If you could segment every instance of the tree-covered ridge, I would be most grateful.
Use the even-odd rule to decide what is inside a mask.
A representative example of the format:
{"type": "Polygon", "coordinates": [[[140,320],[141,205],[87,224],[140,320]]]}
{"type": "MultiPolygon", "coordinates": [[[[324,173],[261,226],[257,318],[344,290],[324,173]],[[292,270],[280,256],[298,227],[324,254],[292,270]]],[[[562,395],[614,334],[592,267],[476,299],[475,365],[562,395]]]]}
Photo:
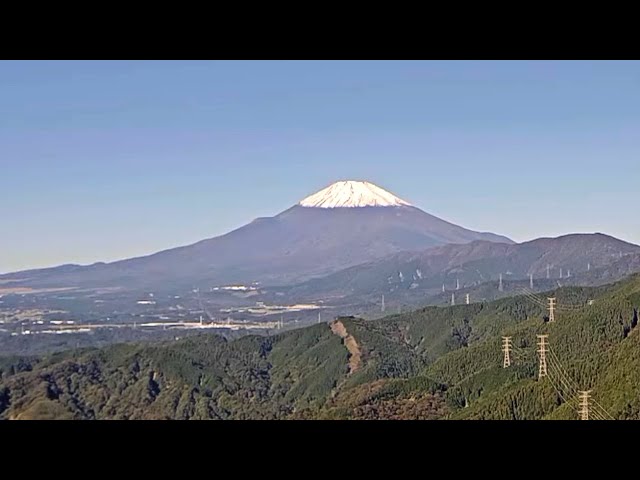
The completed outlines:
{"type": "Polygon", "coordinates": [[[549,324],[543,304],[525,295],[486,303],[443,308],[431,307],[370,322],[353,317],[339,319],[361,355],[359,368],[352,372],[349,367],[349,352],[342,338],[324,323],[270,337],[249,336],[230,341],[215,335],[203,335],[155,345],[122,344],[99,349],[73,350],[37,358],[0,358],[0,419],[286,419],[290,418],[365,419],[475,419],[577,419],[577,390],[592,390],[596,417],[640,418],[640,375],[637,325],[640,302],[640,275],[621,282],[597,288],[564,288],[539,297],[555,296],[559,301],[556,321],[549,324]],[[538,380],[537,334],[549,334],[549,377],[538,380]],[[502,369],[501,336],[513,337],[512,367],[502,369]]]}
{"type": "MultiPolygon", "coordinates": [[[[543,418],[576,419],[578,406],[577,395],[579,390],[592,390],[593,399],[601,406],[597,411],[599,417],[630,418],[623,411],[635,412],[638,408],[640,377],[636,374],[637,358],[633,346],[638,342],[637,323],[637,307],[640,303],[640,279],[636,276],[627,281],[588,292],[594,301],[592,305],[579,310],[561,312],[554,323],[529,320],[503,330],[502,335],[512,336],[516,348],[514,365],[506,370],[501,368],[500,337],[495,337],[479,342],[468,349],[457,351],[441,358],[428,368],[428,374],[438,380],[456,386],[449,391],[449,402],[467,407],[452,414],[452,418],[477,418],[520,419],[543,418]],[[540,334],[547,334],[551,352],[548,356],[549,376],[538,382],[538,359],[535,336],[540,334]],[[467,378],[459,377],[474,364],[481,371],[471,372],[467,378]]],[[[580,298],[584,291],[576,289],[573,296],[568,291],[563,292],[565,300],[580,298]]]]}
{"type": "Polygon", "coordinates": [[[326,398],[340,377],[346,374],[347,355],[339,340],[324,324],[274,337],[244,337],[236,341],[228,341],[216,335],[202,335],[167,344],[153,346],[125,345],[55,354],[39,362],[20,359],[21,372],[6,359],[5,375],[0,383],[0,415],[4,418],[175,419],[283,418],[326,398]]]}

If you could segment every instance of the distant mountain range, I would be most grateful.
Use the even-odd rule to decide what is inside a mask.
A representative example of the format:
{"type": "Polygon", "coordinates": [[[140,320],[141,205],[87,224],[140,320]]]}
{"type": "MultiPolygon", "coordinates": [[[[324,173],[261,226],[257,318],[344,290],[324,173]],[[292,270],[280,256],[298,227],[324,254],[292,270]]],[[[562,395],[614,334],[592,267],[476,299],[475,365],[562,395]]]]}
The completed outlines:
{"type": "Polygon", "coordinates": [[[288,290],[289,295],[297,297],[326,297],[388,294],[413,291],[424,300],[426,294],[435,295],[443,290],[448,292],[475,287],[487,282],[498,282],[501,274],[505,283],[514,280],[529,279],[530,274],[538,282],[542,280],[559,280],[564,284],[577,283],[591,285],[613,281],[640,270],[640,246],[625,242],[603,234],[574,234],[556,238],[543,238],[519,244],[512,244],[478,241],[465,244],[451,244],[414,252],[401,252],[384,258],[345,269],[330,275],[305,282],[288,290]]]}
{"type": "Polygon", "coordinates": [[[0,276],[4,285],[38,287],[74,287],[177,288],[234,282],[238,283],[290,284],[333,273],[347,267],[382,258],[395,253],[454,243],[465,243],[480,240],[510,244],[511,240],[500,235],[472,231],[445,221],[423,211],[390,193],[368,182],[345,181],[336,183],[302,200],[296,205],[273,217],[258,219],[225,235],[201,241],[195,244],[163,251],[152,255],[109,263],[100,263],[88,266],[67,265],[54,268],[21,272],[0,276]]]}
{"type": "Polygon", "coordinates": [[[313,194],[276,216],[258,219],[225,235],[143,257],[87,266],[67,265],[0,276],[1,288],[78,288],[118,287],[128,290],[170,292],[232,284],[259,284],[259,295],[252,300],[270,303],[308,301],[330,301],[334,306],[349,305],[362,314],[385,294],[389,304],[413,306],[449,302],[452,292],[473,293],[473,298],[490,300],[512,292],[508,284],[500,294],[497,289],[500,276],[505,284],[534,277],[537,290],[562,285],[596,285],[616,280],[640,270],[640,247],[603,234],[576,234],[555,238],[542,238],[519,244],[499,235],[472,231],[430,215],[382,188],[367,182],[346,181],[335,183],[313,194]]]}

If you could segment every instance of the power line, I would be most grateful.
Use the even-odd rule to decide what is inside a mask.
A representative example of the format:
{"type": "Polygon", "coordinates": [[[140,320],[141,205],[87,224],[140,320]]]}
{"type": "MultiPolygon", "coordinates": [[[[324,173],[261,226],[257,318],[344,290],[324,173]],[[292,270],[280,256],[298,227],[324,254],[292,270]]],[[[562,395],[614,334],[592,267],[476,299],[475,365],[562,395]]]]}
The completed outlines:
{"type": "Polygon", "coordinates": [[[531,351],[528,351],[520,348],[512,344],[511,347],[511,353],[515,355],[518,358],[522,360],[529,360],[530,358],[531,351]]]}
{"type": "MultiPolygon", "coordinates": [[[[540,306],[544,306],[545,309],[548,309],[548,305],[542,298],[538,297],[536,293],[531,291],[524,287],[520,287],[516,290],[521,293],[534,302],[540,306]]],[[[554,304],[554,310],[567,310],[576,311],[583,310],[587,305],[561,304],[554,304]]]]}
{"type": "MultiPolygon", "coordinates": [[[[571,380],[570,376],[566,372],[552,348],[549,348],[549,352],[551,355],[550,360],[553,365],[560,373],[564,378],[565,382],[569,384],[575,395],[577,395],[580,391],[576,384],[571,380]]],[[[604,408],[597,401],[593,400],[595,405],[591,413],[603,417],[607,417],[612,420],[615,418],[604,408]]]]}
{"type": "Polygon", "coordinates": [[[539,306],[544,309],[547,309],[547,304],[542,300],[537,297],[525,289],[521,287],[517,289],[517,291],[526,297],[538,306],[539,306]]]}
{"type": "MultiPolygon", "coordinates": [[[[558,388],[553,381],[553,376],[550,376],[550,382],[553,386],[556,391],[563,401],[568,404],[571,408],[577,412],[579,412],[579,410],[573,402],[578,403],[577,396],[579,395],[572,393],[571,387],[566,384],[560,377],[558,374],[558,379],[563,388],[558,388]],[[566,388],[565,393],[570,394],[566,399],[560,391],[566,388]]],[[[602,415],[594,411],[590,411],[596,419],[600,420],[604,419],[602,415]]],[[[552,362],[550,362],[549,364],[551,372],[556,371],[558,367],[552,362]]]]}
{"type": "Polygon", "coordinates": [[[595,405],[605,413],[607,417],[610,417],[607,419],[614,420],[616,419],[603,407],[594,399],[592,399],[595,405]]]}
{"type": "MultiPolygon", "coordinates": [[[[579,396],[580,391],[576,389],[572,385],[568,384],[569,380],[563,380],[564,375],[558,365],[550,360],[549,365],[551,368],[552,373],[556,374],[561,384],[566,391],[570,396],[570,400],[575,401],[579,396]]],[[[591,412],[596,419],[603,420],[605,419],[603,414],[594,410],[591,412]]]]}
{"type": "Polygon", "coordinates": [[[553,353],[550,348],[549,352],[551,356],[549,359],[550,363],[558,372],[560,379],[571,392],[572,394],[576,394],[579,390],[575,384],[565,372],[554,353],[553,353]]]}
{"type": "Polygon", "coordinates": [[[576,408],[571,402],[572,399],[569,396],[569,400],[565,399],[564,395],[562,394],[560,389],[556,386],[554,382],[550,379],[550,382],[553,387],[556,391],[559,396],[564,403],[577,412],[576,408]]]}

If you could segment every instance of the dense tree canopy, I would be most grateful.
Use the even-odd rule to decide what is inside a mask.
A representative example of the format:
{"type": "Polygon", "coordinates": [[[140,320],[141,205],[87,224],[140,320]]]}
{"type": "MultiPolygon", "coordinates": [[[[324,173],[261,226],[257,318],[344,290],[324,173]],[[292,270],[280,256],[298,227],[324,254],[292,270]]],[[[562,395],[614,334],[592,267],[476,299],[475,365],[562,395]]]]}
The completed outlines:
{"type": "Polygon", "coordinates": [[[250,336],[231,341],[215,335],[203,335],[157,344],[122,344],[99,348],[70,350],[41,357],[0,357],[0,419],[271,419],[303,418],[362,419],[577,419],[577,391],[590,389],[594,401],[592,418],[640,419],[640,339],[637,329],[640,300],[640,276],[634,276],[622,282],[597,288],[564,288],[548,294],[557,296],[559,308],[555,323],[546,322],[544,307],[527,296],[446,308],[430,307],[369,322],[353,317],[339,319],[361,355],[360,368],[351,372],[345,340],[324,323],[270,337],[250,336]],[[549,334],[548,376],[538,380],[537,334],[549,334]],[[502,368],[502,336],[512,336],[512,367],[502,368]]]}

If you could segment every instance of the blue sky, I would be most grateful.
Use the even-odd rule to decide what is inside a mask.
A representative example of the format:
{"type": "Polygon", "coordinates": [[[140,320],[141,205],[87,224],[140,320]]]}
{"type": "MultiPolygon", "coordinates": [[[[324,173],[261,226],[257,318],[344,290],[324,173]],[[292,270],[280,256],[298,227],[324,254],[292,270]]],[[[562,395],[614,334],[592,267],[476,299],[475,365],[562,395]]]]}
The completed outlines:
{"type": "Polygon", "coordinates": [[[156,62],[124,61],[23,62],[1,61],[0,76],[0,272],[67,263],[90,263],[141,255],[219,235],[259,217],[274,215],[337,179],[370,180],[431,213],[468,228],[505,234],[518,241],[573,232],[603,232],[640,244],[640,62],[399,62],[318,61],[250,62],[156,62]]]}

